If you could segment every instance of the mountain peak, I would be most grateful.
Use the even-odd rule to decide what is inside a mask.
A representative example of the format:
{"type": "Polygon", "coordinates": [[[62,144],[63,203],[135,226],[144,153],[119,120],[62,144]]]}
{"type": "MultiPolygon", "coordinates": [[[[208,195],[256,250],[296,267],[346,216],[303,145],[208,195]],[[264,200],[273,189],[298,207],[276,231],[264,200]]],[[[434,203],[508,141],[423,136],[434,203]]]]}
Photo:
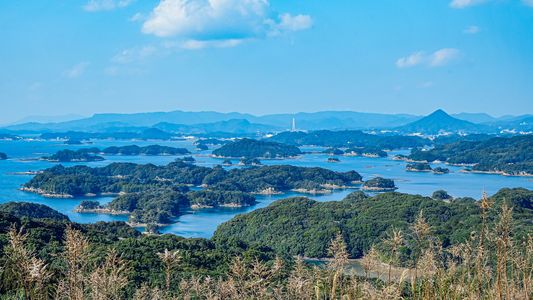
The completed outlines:
{"type": "Polygon", "coordinates": [[[442,116],[451,117],[450,115],[443,110],[442,109],[438,109],[434,111],[434,112],[427,116],[427,117],[436,116],[442,116]]]}
{"type": "Polygon", "coordinates": [[[411,133],[415,132],[429,134],[437,134],[441,132],[478,132],[482,130],[481,126],[473,123],[455,118],[451,116],[441,109],[438,109],[429,115],[407,125],[400,127],[400,131],[411,133]]]}

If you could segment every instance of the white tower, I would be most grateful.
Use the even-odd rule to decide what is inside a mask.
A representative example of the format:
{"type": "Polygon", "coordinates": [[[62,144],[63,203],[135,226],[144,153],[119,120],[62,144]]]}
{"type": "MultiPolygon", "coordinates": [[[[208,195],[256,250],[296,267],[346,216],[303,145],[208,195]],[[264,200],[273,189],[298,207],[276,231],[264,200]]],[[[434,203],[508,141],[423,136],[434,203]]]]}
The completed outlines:
{"type": "Polygon", "coordinates": [[[292,126],[291,131],[294,131],[292,132],[296,131],[296,122],[294,117],[292,120],[292,126]]]}

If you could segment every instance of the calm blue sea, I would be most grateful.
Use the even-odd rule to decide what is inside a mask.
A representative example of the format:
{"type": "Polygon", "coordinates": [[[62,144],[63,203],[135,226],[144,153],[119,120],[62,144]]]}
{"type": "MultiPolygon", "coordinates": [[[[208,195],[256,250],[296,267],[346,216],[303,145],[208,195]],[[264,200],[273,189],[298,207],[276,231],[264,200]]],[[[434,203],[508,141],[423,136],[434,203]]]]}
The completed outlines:
{"type": "MultiPolygon", "coordinates": [[[[388,158],[339,157],[340,163],[326,163],[328,156],[321,154],[307,154],[297,159],[279,160],[264,160],[263,164],[269,165],[280,164],[320,167],[341,171],[355,170],[361,174],[365,180],[377,176],[394,179],[399,192],[426,195],[431,195],[435,190],[444,189],[455,197],[469,196],[479,199],[483,191],[492,194],[505,187],[521,187],[533,189],[533,177],[509,177],[497,175],[473,174],[458,172],[462,168],[446,166],[453,172],[445,175],[436,175],[429,173],[405,172],[405,162],[391,160],[392,155],[399,153],[407,154],[409,151],[397,151],[390,154],[388,158]]],[[[197,152],[191,141],[170,141],[166,142],[134,141],[104,141],[95,141],[90,145],[66,145],[60,141],[0,141],[0,152],[8,153],[9,159],[0,162],[0,203],[12,201],[24,201],[45,204],[69,216],[72,221],[83,223],[92,223],[100,221],[127,220],[127,216],[116,216],[101,214],[80,214],[72,211],[83,199],[55,199],[45,198],[35,194],[19,191],[19,187],[30,179],[32,175],[16,175],[12,173],[41,170],[52,166],[56,163],[28,159],[49,155],[63,149],[76,149],[90,147],[104,147],[136,144],[140,146],[154,144],[188,148],[193,153],[198,165],[209,166],[220,164],[222,160],[209,157],[210,151],[197,152]]],[[[258,197],[259,203],[253,207],[237,208],[206,209],[190,212],[178,218],[176,223],[161,230],[165,233],[171,233],[187,237],[211,237],[217,226],[238,214],[264,207],[276,200],[298,195],[294,193],[280,195],[258,197]]],[[[114,162],[150,163],[164,166],[179,156],[106,156],[106,161],[83,163],[90,166],[101,166],[114,162]]],[[[326,195],[308,197],[321,201],[339,200],[354,190],[344,190],[326,195]]],[[[95,199],[105,204],[113,199],[109,196],[95,199]]],[[[321,150],[320,148],[303,148],[304,151],[321,150]]],[[[65,167],[77,163],[64,163],[65,167]]]]}

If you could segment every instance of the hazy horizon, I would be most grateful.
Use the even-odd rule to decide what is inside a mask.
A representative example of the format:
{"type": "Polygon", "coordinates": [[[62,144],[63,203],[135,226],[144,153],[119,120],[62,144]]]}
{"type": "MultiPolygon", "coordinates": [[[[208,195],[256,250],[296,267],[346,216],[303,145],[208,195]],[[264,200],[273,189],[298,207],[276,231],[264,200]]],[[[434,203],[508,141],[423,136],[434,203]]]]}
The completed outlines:
{"type": "MultiPolygon", "coordinates": [[[[424,114],[402,113],[403,112],[395,113],[388,113],[365,111],[341,110],[304,111],[292,112],[283,112],[267,114],[258,114],[236,111],[229,111],[225,112],[209,110],[190,111],[177,109],[168,111],[145,111],[125,113],[119,112],[98,112],[88,115],[75,115],[71,114],[65,115],[29,115],[10,123],[4,123],[0,122],[0,126],[25,123],[29,122],[46,123],[56,123],[93,117],[94,115],[109,114],[123,114],[164,113],[168,113],[176,111],[180,111],[190,113],[212,112],[217,113],[232,113],[247,114],[258,117],[270,115],[294,115],[302,113],[307,113],[309,114],[327,112],[349,112],[375,114],[396,115],[410,115],[422,117],[432,113],[441,108],[437,108],[424,114]],[[46,118],[46,121],[41,120],[46,118]]],[[[486,114],[492,117],[497,118],[508,116],[514,116],[529,115],[528,113],[520,114],[510,114],[494,115],[483,112],[452,112],[444,110],[447,114],[454,115],[463,113],[470,114],[486,114]]]]}

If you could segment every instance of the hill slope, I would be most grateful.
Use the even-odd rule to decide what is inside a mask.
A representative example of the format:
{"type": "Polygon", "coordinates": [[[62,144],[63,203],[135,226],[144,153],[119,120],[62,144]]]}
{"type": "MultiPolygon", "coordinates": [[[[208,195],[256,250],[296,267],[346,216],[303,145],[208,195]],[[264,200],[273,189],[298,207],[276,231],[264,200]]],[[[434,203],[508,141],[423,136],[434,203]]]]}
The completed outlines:
{"type": "Polygon", "coordinates": [[[397,128],[400,132],[409,133],[437,134],[443,132],[451,132],[458,133],[456,132],[473,133],[484,132],[490,129],[483,125],[476,124],[455,118],[440,109],[421,119],[397,128]]]}

